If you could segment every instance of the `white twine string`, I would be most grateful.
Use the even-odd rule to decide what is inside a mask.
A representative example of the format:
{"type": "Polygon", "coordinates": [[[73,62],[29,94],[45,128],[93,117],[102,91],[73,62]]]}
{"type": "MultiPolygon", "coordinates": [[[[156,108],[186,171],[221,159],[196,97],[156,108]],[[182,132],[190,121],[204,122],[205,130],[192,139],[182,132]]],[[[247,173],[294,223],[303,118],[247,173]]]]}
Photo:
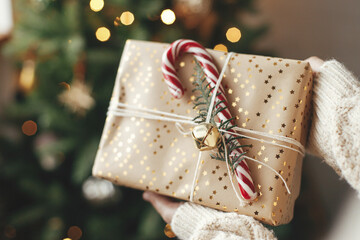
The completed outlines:
{"type": "MultiPolygon", "coordinates": [[[[134,106],[114,101],[111,100],[107,115],[111,115],[125,117],[136,117],[155,120],[174,122],[177,129],[181,134],[190,135],[192,131],[186,131],[184,127],[181,124],[197,125],[191,117],[155,110],[134,106]]],[[[250,129],[247,129],[239,127],[235,127],[231,129],[240,132],[248,133],[285,142],[291,145],[298,147],[299,149],[294,148],[291,146],[280,144],[275,141],[268,141],[263,139],[228,131],[221,129],[218,131],[237,136],[240,136],[257,141],[263,142],[288,149],[297,152],[303,157],[305,154],[305,149],[301,143],[291,138],[275,134],[271,134],[250,129]]],[[[216,94],[219,88],[224,75],[225,71],[233,53],[232,52],[228,54],[214,89],[209,108],[207,117],[205,122],[209,123],[214,105],[216,101],[216,94]]],[[[222,141],[224,145],[225,154],[225,158],[231,184],[236,195],[240,203],[240,206],[244,206],[246,203],[239,195],[237,190],[234,184],[229,164],[229,160],[227,154],[227,148],[225,142],[224,136],[222,136],[222,141]]],[[[193,202],[196,182],[201,160],[202,152],[199,151],[198,159],[195,171],[190,194],[190,202],[193,202]]],[[[275,173],[281,179],[285,186],[288,193],[291,194],[290,190],[284,178],[274,169],[268,165],[251,157],[245,156],[243,157],[249,160],[258,163],[266,167],[275,173]]],[[[218,127],[219,123],[217,123],[218,127]]]]}
{"type": "MultiPolygon", "coordinates": [[[[192,117],[174,114],[157,110],[153,110],[130,105],[122,103],[117,103],[111,102],[107,115],[111,114],[115,116],[128,117],[137,117],[147,119],[174,122],[178,129],[180,125],[182,130],[178,132],[186,135],[190,134],[182,126],[180,123],[185,124],[194,125],[194,126],[198,124],[192,121],[192,117]],[[118,109],[123,107],[127,109],[118,109]]],[[[303,156],[305,155],[305,149],[300,142],[288,137],[275,134],[271,134],[250,129],[241,128],[236,126],[232,130],[239,132],[249,133],[263,137],[278,140],[295,146],[299,149],[289,146],[280,144],[275,141],[268,141],[261,138],[251,137],[247,135],[231,132],[221,129],[219,131],[231,134],[248,138],[256,141],[263,142],[280,147],[283,147],[293,151],[297,152],[303,156]]],[[[217,123],[217,127],[221,124],[217,123]]]]}

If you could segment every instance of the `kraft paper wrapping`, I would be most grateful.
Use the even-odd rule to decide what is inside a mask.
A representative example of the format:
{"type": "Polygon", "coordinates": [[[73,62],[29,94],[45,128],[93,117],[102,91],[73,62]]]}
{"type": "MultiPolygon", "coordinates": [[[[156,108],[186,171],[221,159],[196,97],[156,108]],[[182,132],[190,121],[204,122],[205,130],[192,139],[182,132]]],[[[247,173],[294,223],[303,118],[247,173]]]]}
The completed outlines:
{"type": "MultiPolygon", "coordinates": [[[[106,179],[116,184],[142,190],[147,190],[184,200],[189,200],[192,183],[195,176],[194,202],[203,205],[220,210],[248,215],[268,224],[277,225],[288,223],[292,219],[294,203],[299,194],[302,163],[302,156],[297,152],[260,141],[245,139],[240,142],[251,146],[245,149],[247,155],[269,165],[281,174],[291,190],[291,194],[287,193],[284,183],[275,173],[260,164],[247,160],[259,198],[242,208],[231,185],[225,162],[211,159],[208,152],[203,152],[199,171],[195,172],[199,152],[195,147],[194,141],[191,137],[180,134],[173,123],[169,122],[132,117],[121,117],[110,114],[107,118],[93,169],[94,176],[106,179]]],[[[302,61],[242,54],[234,54],[229,63],[222,83],[226,91],[231,113],[236,119],[236,125],[245,128],[290,137],[305,145],[308,123],[312,85],[312,73],[308,63],[302,61]]],[[[125,45],[114,88],[112,100],[139,107],[194,117],[196,113],[193,109],[193,101],[192,85],[195,63],[192,56],[187,54],[177,61],[178,73],[186,89],[184,97],[180,99],[174,99],[169,92],[161,71],[161,57],[168,44],[132,40],[128,40],[125,45]]],[[[212,50],[208,50],[213,57],[220,73],[223,66],[227,53],[212,50]]],[[[262,137],[262,139],[290,146],[289,144],[262,137]]]]}

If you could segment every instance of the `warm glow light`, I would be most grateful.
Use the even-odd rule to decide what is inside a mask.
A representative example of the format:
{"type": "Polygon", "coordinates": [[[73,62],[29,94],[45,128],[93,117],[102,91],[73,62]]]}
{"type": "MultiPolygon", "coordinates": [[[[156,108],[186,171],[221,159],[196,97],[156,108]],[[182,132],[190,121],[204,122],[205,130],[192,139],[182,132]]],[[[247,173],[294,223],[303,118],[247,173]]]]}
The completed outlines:
{"type": "Polygon", "coordinates": [[[96,34],[96,38],[100,41],[104,42],[108,40],[109,39],[111,35],[109,29],[108,29],[105,27],[101,27],[97,29],[96,34]]]}
{"type": "Polygon", "coordinates": [[[68,230],[68,236],[73,240],[77,240],[81,238],[82,234],[82,230],[77,226],[71,226],[68,230]]]}
{"type": "Polygon", "coordinates": [[[35,62],[32,60],[27,60],[23,63],[23,67],[20,73],[19,80],[19,85],[22,90],[26,92],[28,92],[33,88],[35,81],[35,62]]]}
{"type": "Polygon", "coordinates": [[[15,227],[11,225],[7,225],[6,227],[5,225],[4,232],[5,237],[7,237],[9,239],[15,238],[16,236],[16,229],[15,227]]]}
{"type": "Polygon", "coordinates": [[[241,33],[239,29],[235,27],[231,27],[233,28],[229,28],[226,33],[226,36],[229,41],[234,43],[239,41],[241,37],[241,33]]]}
{"type": "Polygon", "coordinates": [[[25,135],[30,136],[34,135],[37,131],[37,125],[34,121],[30,120],[26,121],[25,121],[22,126],[22,131],[25,135]]]}
{"type": "Polygon", "coordinates": [[[173,24],[176,19],[175,13],[171,10],[170,9],[166,9],[162,11],[161,15],[161,19],[163,22],[164,23],[168,25],[173,24]]]}
{"type": "Polygon", "coordinates": [[[63,82],[59,83],[60,86],[65,88],[66,90],[70,90],[70,88],[71,88],[69,84],[65,82],[63,82]]]}
{"type": "Polygon", "coordinates": [[[215,50],[221,51],[228,52],[228,50],[226,46],[222,44],[219,44],[215,46],[214,49],[215,50]]]}
{"type": "Polygon", "coordinates": [[[120,24],[120,17],[116,17],[114,21],[114,25],[117,26],[121,25],[120,24]]]}
{"type": "Polygon", "coordinates": [[[91,0],[89,4],[92,11],[97,12],[103,9],[104,5],[104,1],[102,0],[91,0]]]}
{"type": "Polygon", "coordinates": [[[113,184],[106,180],[94,178],[95,177],[89,177],[83,184],[82,188],[85,198],[91,201],[102,201],[106,199],[108,199],[114,196],[115,196],[115,189],[113,185],[113,184]]]}
{"type": "Polygon", "coordinates": [[[125,12],[123,12],[120,17],[120,20],[122,24],[126,25],[130,25],[132,24],[134,20],[134,16],[131,12],[127,11],[125,12]]]}

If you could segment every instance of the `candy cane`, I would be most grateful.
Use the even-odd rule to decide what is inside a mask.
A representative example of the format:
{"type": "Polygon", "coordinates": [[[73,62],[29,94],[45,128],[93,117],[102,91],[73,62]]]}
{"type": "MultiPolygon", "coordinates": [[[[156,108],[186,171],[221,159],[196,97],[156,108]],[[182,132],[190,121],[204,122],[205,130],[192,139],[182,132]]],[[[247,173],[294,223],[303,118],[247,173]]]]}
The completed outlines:
{"type": "MultiPolygon", "coordinates": [[[[178,57],[184,53],[189,53],[193,55],[202,67],[207,80],[210,84],[214,88],[219,77],[219,73],[211,56],[201,44],[191,40],[181,39],[172,43],[165,51],[162,57],[162,71],[166,82],[172,95],[176,98],[181,98],[184,93],[184,89],[177,75],[175,67],[175,62],[178,57]]],[[[242,160],[235,168],[235,173],[242,197],[247,200],[253,200],[257,196],[248,166],[245,160],[242,160]]],[[[224,90],[221,85],[219,89],[220,93],[217,97],[217,101],[225,101],[216,107],[220,108],[228,106],[224,90]]],[[[222,122],[232,118],[228,108],[226,108],[217,115],[222,122]]],[[[240,149],[235,149],[230,154],[230,156],[241,154],[244,150],[240,149]]],[[[231,121],[230,126],[234,125],[233,121],[231,121]]]]}

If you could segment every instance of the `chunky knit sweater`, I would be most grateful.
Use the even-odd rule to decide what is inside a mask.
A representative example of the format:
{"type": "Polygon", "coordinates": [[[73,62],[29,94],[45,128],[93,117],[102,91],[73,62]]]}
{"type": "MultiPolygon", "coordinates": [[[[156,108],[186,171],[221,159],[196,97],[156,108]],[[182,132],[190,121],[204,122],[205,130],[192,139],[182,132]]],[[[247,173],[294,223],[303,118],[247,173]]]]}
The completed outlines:
{"type": "MultiPolygon", "coordinates": [[[[312,120],[307,147],[309,153],[320,157],[328,164],[355,189],[360,193],[360,82],[340,63],[335,60],[330,60],[323,64],[314,81],[313,110],[312,120]]],[[[181,239],[207,240],[212,239],[220,240],[227,239],[233,240],[250,239],[276,239],[273,233],[252,217],[231,213],[222,212],[191,203],[183,203],[176,211],[172,219],[171,226],[175,234],[181,239]]]]}

